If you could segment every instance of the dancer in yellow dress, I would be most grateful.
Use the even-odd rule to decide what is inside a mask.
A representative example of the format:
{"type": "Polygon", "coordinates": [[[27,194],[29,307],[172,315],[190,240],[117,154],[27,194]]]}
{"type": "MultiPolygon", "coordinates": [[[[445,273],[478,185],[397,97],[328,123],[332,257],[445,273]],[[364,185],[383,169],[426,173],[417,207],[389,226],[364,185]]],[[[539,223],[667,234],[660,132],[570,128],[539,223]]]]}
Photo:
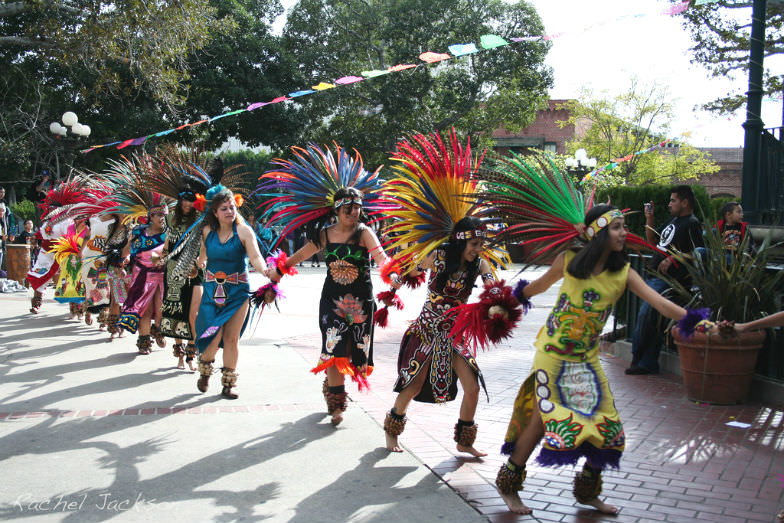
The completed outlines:
{"type": "Polygon", "coordinates": [[[533,246],[532,256],[554,255],[555,259],[546,273],[531,283],[520,281],[514,293],[525,306],[530,297],[542,293],[563,278],[556,303],[534,342],[537,349],[531,372],[518,392],[502,451],[511,457],[498,472],[496,486],[511,512],[526,514],[533,512],[520,500],[526,462],[540,441],[543,447],[536,461],[543,466],[574,465],[585,457],[584,469],[576,475],[573,492],[578,502],[589,505],[604,513],[616,514],[618,509],[600,500],[602,469],[617,468],[625,445],[625,433],[608,382],[599,360],[599,337],[615,303],[627,288],[667,317],[679,321],[679,328],[692,333],[696,324],[706,316],[705,311],[689,311],[665,299],[645,283],[641,276],[629,266],[625,252],[626,242],[642,243],[641,239],[627,232],[623,212],[607,204],[592,206],[586,214],[582,196],[569,179],[546,160],[537,163],[514,156],[496,162],[487,177],[485,198],[495,198],[494,204],[508,215],[509,228],[502,234],[508,240],[516,240],[533,246]]]}

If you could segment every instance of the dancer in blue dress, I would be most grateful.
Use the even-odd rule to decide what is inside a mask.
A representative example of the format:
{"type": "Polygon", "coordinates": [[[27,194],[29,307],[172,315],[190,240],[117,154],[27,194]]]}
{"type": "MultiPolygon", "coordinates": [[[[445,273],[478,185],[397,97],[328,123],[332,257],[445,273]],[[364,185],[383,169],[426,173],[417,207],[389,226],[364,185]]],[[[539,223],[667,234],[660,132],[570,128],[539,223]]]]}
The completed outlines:
{"type": "Polygon", "coordinates": [[[200,376],[196,384],[199,391],[206,392],[218,349],[223,347],[222,396],[235,400],[239,395],[234,389],[237,379],[238,341],[247,323],[249,306],[248,262],[260,273],[264,273],[267,267],[259,251],[253,230],[244,221],[236,208],[242,204],[242,198],[220,184],[207,191],[206,198],[208,206],[201,236],[202,240],[198,266],[204,269],[203,292],[198,315],[196,319],[196,344],[200,354],[199,361],[200,376]]]}

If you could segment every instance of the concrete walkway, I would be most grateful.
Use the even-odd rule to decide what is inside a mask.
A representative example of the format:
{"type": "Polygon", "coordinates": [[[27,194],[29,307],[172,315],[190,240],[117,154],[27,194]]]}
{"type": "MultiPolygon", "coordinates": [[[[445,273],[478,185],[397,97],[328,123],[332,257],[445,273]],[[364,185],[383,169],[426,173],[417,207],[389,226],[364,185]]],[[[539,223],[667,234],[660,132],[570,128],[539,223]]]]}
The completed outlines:
{"type": "MultiPolygon", "coordinates": [[[[373,391],[361,394],[350,384],[351,402],[343,423],[336,429],[329,424],[321,395],[321,378],[307,373],[318,357],[320,341],[317,325],[318,298],[325,270],[303,268],[300,275],[282,283],[288,297],[278,311],[266,311],[259,327],[251,326],[241,344],[238,401],[220,399],[218,373],[206,395],[195,391],[196,374],[175,370],[170,348],[137,357],[134,336],[108,343],[106,334],[67,318],[67,307],[46,300],[42,315],[34,318],[27,311],[30,302],[22,295],[0,295],[0,462],[5,477],[0,494],[0,519],[34,521],[170,520],[175,521],[449,521],[623,521],[705,521],[772,522],[782,502],[784,410],[779,406],[754,403],[732,407],[698,405],[688,401],[677,376],[624,376],[625,362],[608,355],[602,357],[628,437],[621,470],[604,476],[606,501],[623,507],[619,517],[604,516],[575,504],[571,494],[572,468],[546,469],[530,464],[523,497],[536,513],[526,517],[509,514],[492,485],[503,457],[498,454],[517,390],[529,371],[534,352],[531,343],[553,305],[556,289],[534,299],[535,307],[509,341],[477,356],[488,386],[490,403],[482,395],[476,420],[480,428],[476,446],[490,453],[482,460],[457,454],[452,437],[460,400],[441,406],[412,403],[402,442],[408,452],[390,455],[383,447],[382,417],[392,404],[397,346],[408,321],[419,313],[425,291],[402,291],[406,310],[390,312],[390,327],[376,332],[373,391]],[[730,420],[750,423],[747,429],[726,426],[730,420]]],[[[532,279],[542,271],[529,271],[524,277],[532,279]]]]}

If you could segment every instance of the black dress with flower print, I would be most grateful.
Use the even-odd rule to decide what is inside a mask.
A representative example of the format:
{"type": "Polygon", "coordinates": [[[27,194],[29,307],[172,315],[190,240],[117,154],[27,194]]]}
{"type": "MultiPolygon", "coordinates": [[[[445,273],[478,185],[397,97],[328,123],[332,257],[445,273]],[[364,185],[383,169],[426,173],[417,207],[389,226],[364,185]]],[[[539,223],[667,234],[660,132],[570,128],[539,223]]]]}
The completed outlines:
{"type": "Polygon", "coordinates": [[[322,335],[322,346],[319,367],[335,358],[343,361],[332,361],[340,371],[345,373],[347,362],[356,367],[368,364],[368,374],[372,371],[373,361],[373,316],[375,309],[369,266],[369,254],[367,248],[351,243],[327,243],[324,253],[327,269],[327,275],[322,291],[319,312],[319,322],[322,335]]]}

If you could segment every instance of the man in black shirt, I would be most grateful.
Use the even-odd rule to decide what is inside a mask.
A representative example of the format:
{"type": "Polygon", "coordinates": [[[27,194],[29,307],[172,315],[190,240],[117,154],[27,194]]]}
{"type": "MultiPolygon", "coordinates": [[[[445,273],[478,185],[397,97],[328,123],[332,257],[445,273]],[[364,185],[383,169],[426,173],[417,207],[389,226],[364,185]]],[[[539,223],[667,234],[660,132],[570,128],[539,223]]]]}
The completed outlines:
{"type": "MultiPolygon", "coordinates": [[[[646,240],[652,244],[656,243],[658,248],[664,252],[674,249],[682,253],[691,254],[695,248],[704,246],[701,224],[693,214],[694,204],[694,193],[689,185],[681,185],[674,188],[670,196],[669,209],[672,219],[659,229],[657,239],[653,227],[653,203],[645,204],[646,240]]],[[[658,358],[664,340],[658,314],[648,303],[643,302],[639,310],[632,342],[632,366],[625,370],[626,374],[654,374],[659,372],[658,358]]],[[[688,286],[688,270],[682,265],[674,265],[673,260],[657,252],[652,258],[650,269],[659,273],[667,275],[688,286]]],[[[646,283],[660,294],[670,287],[663,279],[655,276],[646,278],[646,283]]]]}

